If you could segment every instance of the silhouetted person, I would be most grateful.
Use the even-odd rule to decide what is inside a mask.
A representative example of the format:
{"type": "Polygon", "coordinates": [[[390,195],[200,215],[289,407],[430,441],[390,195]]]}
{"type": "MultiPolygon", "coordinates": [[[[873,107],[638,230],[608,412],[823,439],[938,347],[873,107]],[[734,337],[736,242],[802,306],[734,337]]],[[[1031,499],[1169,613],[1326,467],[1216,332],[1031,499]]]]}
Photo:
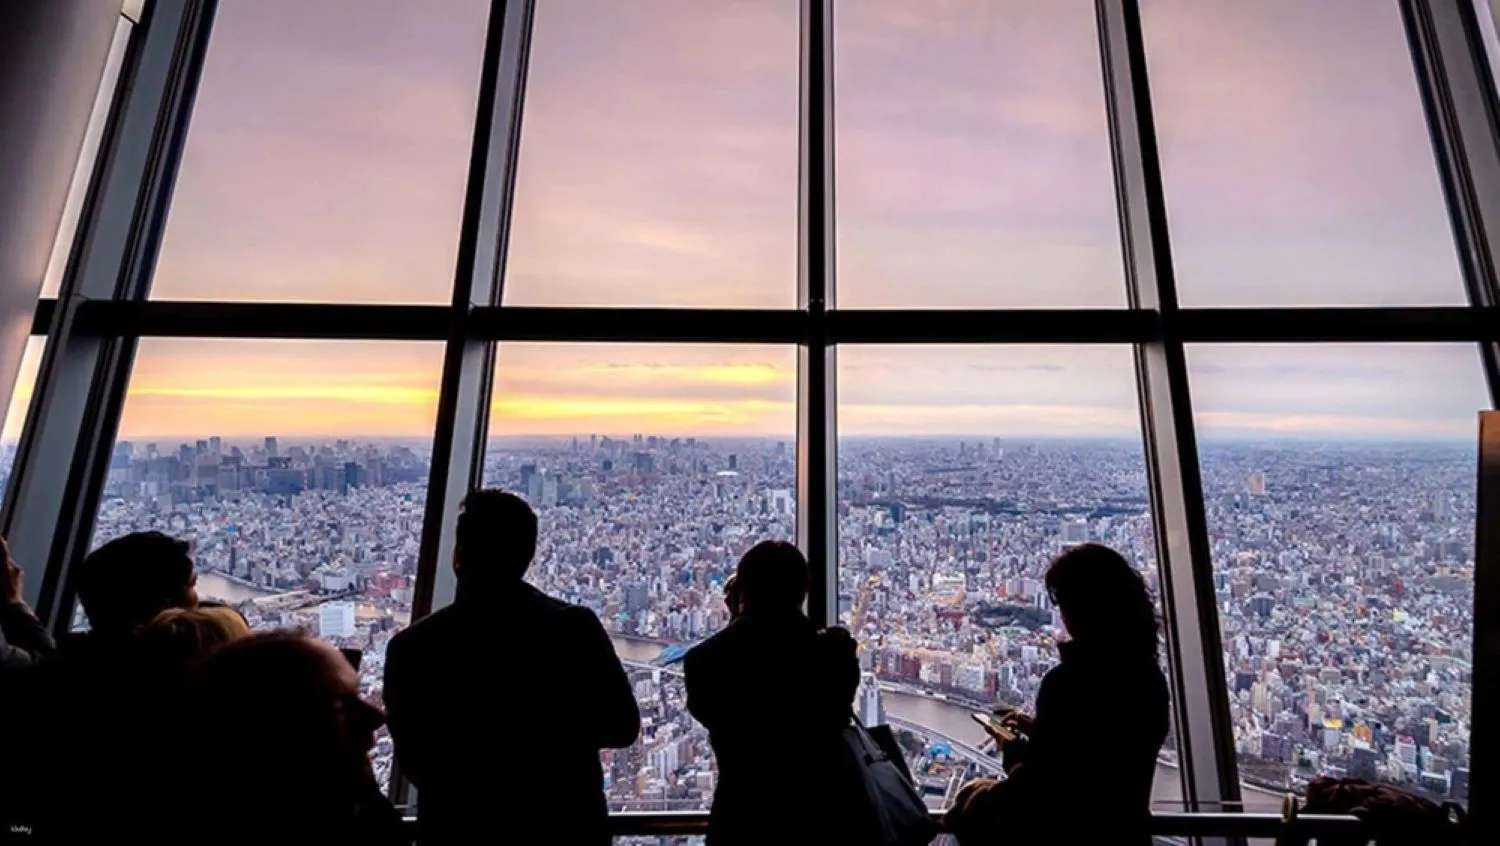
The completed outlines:
{"type": "Polygon", "coordinates": [[[358,674],[335,647],[297,633],[279,631],[252,635],[215,647],[191,673],[189,703],[192,716],[176,753],[196,757],[211,749],[211,778],[184,759],[177,760],[178,779],[168,781],[157,802],[170,804],[167,820],[179,842],[229,844],[316,843],[391,846],[403,842],[399,816],[381,793],[367,756],[385,716],[360,697],[358,674]]]}
{"type": "Polygon", "coordinates": [[[13,796],[13,806],[29,819],[37,842],[107,842],[131,830],[127,822],[142,819],[139,807],[157,792],[151,767],[159,758],[156,731],[163,691],[144,680],[134,634],[164,609],[196,607],[195,577],[188,544],[158,532],[142,532],[116,538],[85,556],[71,577],[90,624],[89,631],[65,636],[55,657],[34,668],[18,695],[30,719],[27,739],[47,746],[37,750],[38,771],[13,796]]]}
{"type": "Polygon", "coordinates": [[[734,576],[740,611],[725,629],[691,650],[685,660],[688,711],[709,730],[719,774],[713,801],[708,839],[711,846],[775,843],[859,843],[867,814],[841,735],[851,718],[851,703],[859,672],[852,641],[841,629],[820,634],[802,610],[808,583],[808,564],[797,547],[781,541],[764,541],[745,553],[734,576]]]}
{"type": "Polygon", "coordinates": [[[1148,844],[1149,805],[1157,757],[1170,725],[1168,684],[1159,667],[1155,607],[1141,577],[1121,555],[1102,545],[1086,544],[1067,550],[1051,564],[1044,581],[1071,639],[1059,645],[1061,662],[1044,676],[1037,698],[1035,717],[1012,711],[1001,721],[1021,736],[1011,741],[999,736],[1008,777],[1005,781],[979,780],[964,787],[949,814],[963,844],[1096,842],[1148,844]]]}
{"type": "Polygon", "coordinates": [[[0,537],[0,555],[4,560],[3,582],[0,582],[0,670],[29,666],[50,656],[56,650],[53,639],[25,601],[23,589],[24,573],[12,558],[6,541],[0,537]]]}
{"type": "Polygon", "coordinates": [[[724,603],[731,622],[739,616],[741,608],[741,593],[736,576],[731,574],[723,585],[724,603]]]}
{"type": "Polygon", "coordinates": [[[127,644],[137,628],[144,625],[168,608],[192,608],[197,606],[196,577],[187,542],[153,531],[128,534],[110,541],[87,555],[80,564],[75,580],[78,598],[88,619],[89,629],[86,634],[69,638],[65,650],[73,660],[91,660],[103,657],[127,644]]]}
{"type": "Polygon", "coordinates": [[[54,651],[55,645],[46,628],[24,601],[23,572],[10,556],[8,545],[0,538],[0,557],[4,558],[4,572],[0,576],[0,726],[8,727],[0,746],[0,841],[39,822],[37,755],[43,751],[35,722],[46,711],[39,703],[38,663],[46,660],[54,651]]]}
{"type": "Polygon", "coordinates": [[[251,631],[245,618],[235,609],[216,603],[204,603],[195,608],[173,608],[163,611],[137,631],[135,650],[139,664],[143,665],[140,681],[149,681],[169,700],[179,695],[193,666],[218,647],[250,635],[251,631]]]}
{"type": "Polygon", "coordinates": [[[458,582],[456,600],[395,636],[388,647],[384,694],[398,766],[417,788],[419,827],[423,843],[475,842],[498,839],[516,843],[609,843],[599,751],[631,745],[639,731],[640,719],[630,683],[598,618],[590,610],[548,597],[522,580],[537,547],[537,516],[522,499],[497,489],[470,493],[459,517],[453,566],[458,582]]]}

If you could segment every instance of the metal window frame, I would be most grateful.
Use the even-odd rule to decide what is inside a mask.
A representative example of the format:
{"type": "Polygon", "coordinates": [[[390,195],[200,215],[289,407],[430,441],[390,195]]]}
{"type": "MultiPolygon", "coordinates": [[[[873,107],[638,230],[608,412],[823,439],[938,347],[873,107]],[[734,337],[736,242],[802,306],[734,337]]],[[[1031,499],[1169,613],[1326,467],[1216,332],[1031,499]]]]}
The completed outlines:
{"type": "Polygon", "coordinates": [[[1156,312],[1159,336],[1134,346],[1137,388],[1162,595],[1183,795],[1193,809],[1236,807],[1240,796],[1204,506],[1184,343],[1178,331],[1177,295],[1139,9],[1133,0],[1097,0],[1096,9],[1128,298],[1131,306],[1156,312]]]}
{"type": "MultiPolygon", "coordinates": [[[[1400,6],[1460,262],[1471,305],[1486,314],[1489,326],[1495,326],[1494,309],[1500,302],[1500,140],[1500,95],[1481,33],[1480,14],[1493,14],[1493,9],[1477,9],[1475,0],[1401,0],[1400,6]]],[[[1493,770],[1500,758],[1500,742],[1494,710],[1500,702],[1500,613],[1500,599],[1492,592],[1500,582],[1500,555],[1484,529],[1476,531],[1474,628],[1472,644],[1471,739],[1469,808],[1473,842],[1491,842],[1500,838],[1500,815],[1495,804],[1500,798],[1500,780],[1493,770]]],[[[1500,341],[1485,336],[1478,345],[1494,407],[1500,408],[1500,341]]],[[[1496,509],[1481,486],[1476,508],[1482,526],[1492,526],[1496,509]]],[[[1480,433],[1484,443],[1494,443],[1496,414],[1481,414],[1480,433]]],[[[1480,465],[1480,478],[1493,482],[1494,469],[1480,465]]]]}
{"type": "MultiPolygon", "coordinates": [[[[462,495],[480,483],[497,348],[505,341],[768,344],[798,348],[797,461],[798,541],[814,565],[808,613],[821,624],[837,620],[836,355],[840,344],[1129,344],[1134,357],[1181,747],[1184,795],[1195,808],[1235,802],[1239,785],[1228,710],[1185,354],[1188,343],[1466,342],[1478,345],[1494,399],[1500,404],[1500,223],[1500,110],[1472,5],[1444,0],[1399,0],[1471,304],[1454,308],[1178,308],[1138,0],[1096,0],[1095,7],[1129,307],[1112,309],[842,310],[835,307],[834,0],[800,0],[798,308],[787,310],[518,307],[501,303],[535,0],[492,0],[452,299],[449,305],[379,305],[153,301],[146,298],[217,0],[156,0],[135,26],[59,299],[41,302],[33,331],[50,339],[0,522],[19,559],[45,567],[30,596],[57,631],[66,629],[72,607],[67,572],[87,548],[138,337],[350,339],[442,342],[445,348],[413,613],[417,617],[452,600],[456,585],[447,567],[462,495]]],[[[1470,801],[1477,820],[1500,791],[1500,778],[1473,780],[1470,801]]],[[[1478,620],[1475,643],[1496,641],[1500,620],[1478,620]]],[[[1496,743],[1488,739],[1473,755],[1488,767],[1496,743]]],[[[1495,718],[1476,709],[1474,723],[1491,729],[1495,718]]]]}
{"type": "Polygon", "coordinates": [[[91,301],[141,299],[148,289],[216,5],[215,0],[157,0],[147,6],[139,22],[121,15],[131,26],[102,139],[57,301],[37,313],[49,317],[48,340],[0,523],[19,561],[45,562],[41,578],[29,592],[38,612],[59,634],[67,630],[72,601],[68,574],[86,551],[135,348],[134,337],[93,329],[79,318],[91,301]]]}
{"type": "Polygon", "coordinates": [[[797,542],[811,565],[807,613],[819,627],[834,624],[838,618],[837,500],[836,345],[829,333],[829,316],[835,306],[834,157],[833,0],[802,0],[800,33],[799,208],[798,297],[805,324],[798,352],[796,467],[797,497],[797,542]]]}
{"type": "Polygon", "coordinates": [[[413,608],[414,619],[453,601],[457,591],[456,574],[439,562],[451,560],[458,512],[465,494],[480,484],[497,345],[477,330],[483,325],[482,310],[495,308],[501,300],[524,96],[534,9],[534,0],[492,0],[480,97],[462,227],[457,274],[447,340],[413,608]]]}

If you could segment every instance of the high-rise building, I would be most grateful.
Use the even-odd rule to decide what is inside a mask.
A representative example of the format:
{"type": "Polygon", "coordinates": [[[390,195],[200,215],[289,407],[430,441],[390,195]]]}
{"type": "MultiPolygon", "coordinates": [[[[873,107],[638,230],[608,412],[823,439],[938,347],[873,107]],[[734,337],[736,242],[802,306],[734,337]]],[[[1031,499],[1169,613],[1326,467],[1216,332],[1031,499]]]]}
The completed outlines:
{"type": "Polygon", "coordinates": [[[355,605],[351,602],[337,601],[339,602],[326,602],[319,606],[318,628],[320,638],[346,638],[355,636],[355,605]]]}

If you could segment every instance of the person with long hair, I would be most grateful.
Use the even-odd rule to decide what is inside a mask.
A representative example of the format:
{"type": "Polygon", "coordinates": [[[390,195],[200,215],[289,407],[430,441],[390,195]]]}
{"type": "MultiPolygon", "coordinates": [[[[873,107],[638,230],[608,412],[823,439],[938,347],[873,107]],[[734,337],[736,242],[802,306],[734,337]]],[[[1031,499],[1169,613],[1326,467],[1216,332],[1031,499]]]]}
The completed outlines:
{"type": "Polygon", "coordinates": [[[1158,753],[1167,735],[1170,717],[1168,684],[1160,667],[1156,607],[1142,577],[1121,555],[1105,546],[1087,543],[1067,550],[1050,565],[1044,581],[1070,638],[1059,644],[1060,663],[1047,673],[1038,692],[1034,716],[1004,708],[996,729],[988,729],[1004,753],[1006,780],[980,779],[963,786],[948,816],[948,825],[963,844],[1057,842],[1149,843],[1149,806],[1158,753]]]}

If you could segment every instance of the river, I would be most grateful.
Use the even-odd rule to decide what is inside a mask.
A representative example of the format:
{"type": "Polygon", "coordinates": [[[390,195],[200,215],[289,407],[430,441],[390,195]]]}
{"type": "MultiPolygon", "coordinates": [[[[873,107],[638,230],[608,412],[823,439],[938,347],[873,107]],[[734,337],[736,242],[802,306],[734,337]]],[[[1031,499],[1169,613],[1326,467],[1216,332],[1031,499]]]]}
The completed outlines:
{"type": "Polygon", "coordinates": [[[218,573],[200,571],[197,575],[197,593],[205,599],[212,599],[231,604],[274,594],[276,591],[256,587],[232,580],[218,573]]]}
{"type": "MultiPolygon", "coordinates": [[[[888,690],[882,693],[887,714],[930,729],[933,733],[977,746],[984,738],[983,731],[969,718],[970,708],[920,694],[888,690]]],[[[268,595],[275,592],[230,580],[219,574],[199,572],[198,591],[203,596],[233,603],[268,595]]],[[[1181,780],[1176,766],[1164,763],[1158,766],[1152,801],[1159,810],[1182,809],[1181,780]]],[[[648,663],[656,658],[663,647],[663,643],[615,635],[613,640],[617,654],[624,659],[648,663]]],[[[1246,810],[1275,813],[1280,811],[1281,794],[1245,784],[1242,790],[1246,810]]]]}
{"type": "MultiPolygon", "coordinates": [[[[969,715],[971,709],[949,702],[919,694],[885,690],[882,695],[885,709],[889,715],[923,726],[938,734],[976,746],[984,739],[984,733],[969,715]]],[[[1158,810],[1183,810],[1182,788],[1178,767],[1162,762],[1158,765],[1153,794],[1153,803],[1158,810]]],[[[613,638],[617,654],[627,660],[649,662],[656,657],[663,645],[659,643],[617,636],[613,638]]],[[[1281,794],[1244,784],[1242,791],[1246,811],[1279,813],[1281,808],[1281,794]]]]}

